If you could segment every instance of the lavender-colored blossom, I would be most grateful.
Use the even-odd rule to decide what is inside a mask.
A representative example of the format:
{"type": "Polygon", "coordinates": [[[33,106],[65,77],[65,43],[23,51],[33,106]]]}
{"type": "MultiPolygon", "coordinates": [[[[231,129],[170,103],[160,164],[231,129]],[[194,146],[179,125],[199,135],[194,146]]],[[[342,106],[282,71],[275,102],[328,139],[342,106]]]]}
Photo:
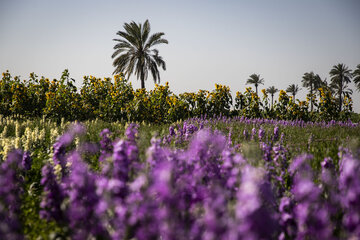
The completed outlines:
{"type": "Polygon", "coordinates": [[[109,238],[108,234],[102,222],[102,217],[98,214],[97,206],[102,203],[100,196],[97,195],[96,189],[96,176],[88,168],[85,163],[83,163],[79,155],[75,152],[68,158],[71,162],[71,170],[68,181],[69,208],[67,212],[73,239],[86,239],[92,236],[99,238],[109,238]]]}
{"type": "Polygon", "coordinates": [[[297,156],[292,162],[289,167],[288,171],[293,175],[297,172],[299,171],[302,173],[312,173],[311,168],[307,162],[314,158],[313,157],[313,156],[309,154],[302,154],[304,155],[297,156]]]}
{"type": "Polygon", "coordinates": [[[242,179],[237,198],[236,213],[236,217],[239,222],[238,232],[239,230],[240,239],[272,239],[278,230],[278,224],[275,216],[274,201],[274,197],[271,190],[270,185],[264,178],[264,172],[260,169],[256,169],[250,166],[245,166],[242,172],[242,179]]]}
{"type": "Polygon", "coordinates": [[[23,191],[22,183],[23,185],[22,177],[20,176],[22,169],[21,170],[22,153],[18,150],[14,150],[9,153],[5,161],[1,164],[0,169],[0,235],[2,239],[23,239],[21,228],[20,215],[20,209],[21,199],[20,197],[23,191]]]}
{"type": "Polygon", "coordinates": [[[57,182],[52,165],[48,163],[42,169],[42,175],[41,184],[44,188],[44,194],[40,206],[41,208],[40,213],[40,217],[47,220],[54,220],[60,223],[64,223],[65,219],[65,215],[61,207],[63,201],[66,195],[61,185],[57,182]]]}
{"type": "Polygon", "coordinates": [[[128,192],[127,183],[129,179],[130,161],[128,157],[127,152],[129,149],[127,148],[128,144],[129,143],[123,140],[120,140],[114,144],[113,159],[113,170],[112,177],[118,180],[119,180],[119,185],[118,196],[122,197],[123,199],[127,194],[128,192]]]}
{"type": "Polygon", "coordinates": [[[161,147],[160,144],[160,139],[153,137],[151,140],[151,146],[148,148],[147,153],[147,161],[150,166],[153,167],[159,162],[161,162],[169,159],[170,155],[170,154],[169,150],[161,147]]]}
{"type": "Polygon", "coordinates": [[[285,134],[286,133],[282,132],[280,138],[280,143],[283,144],[285,139],[285,134]]]}
{"type": "Polygon", "coordinates": [[[342,164],[342,168],[340,172],[339,181],[339,186],[341,194],[341,203],[345,211],[343,222],[344,225],[348,231],[350,236],[356,237],[360,237],[360,163],[359,159],[355,159],[349,155],[344,155],[341,160],[342,164]]]}
{"type": "Polygon", "coordinates": [[[302,239],[312,237],[319,239],[331,239],[333,227],[330,220],[330,214],[326,205],[324,205],[320,196],[322,190],[317,186],[315,185],[311,168],[307,162],[312,158],[308,155],[302,155],[294,160],[290,167],[291,173],[295,174],[293,186],[291,190],[297,203],[294,212],[296,217],[298,230],[297,239],[302,239]]]}
{"type": "Polygon", "coordinates": [[[139,125],[134,123],[131,123],[127,128],[125,132],[126,138],[127,136],[127,140],[131,142],[135,142],[138,132],[139,125]]]}
{"type": "Polygon", "coordinates": [[[294,210],[297,222],[298,232],[297,239],[302,239],[312,237],[316,239],[331,239],[333,226],[330,221],[330,217],[329,213],[327,209],[322,203],[320,197],[320,189],[314,184],[312,180],[305,178],[297,178],[295,181],[294,186],[292,191],[297,202],[297,204],[294,210]]]}
{"type": "Polygon", "coordinates": [[[204,226],[204,231],[202,235],[202,239],[211,240],[222,239],[226,239],[228,235],[229,221],[230,217],[227,208],[228,200],[229,198],[223,188],[219,186],[213,188],[210,194],[209,198],[206,199],[204,203],[204,215],[202,219],[202,223],[204,226]]]}
{"type": "Polygon", "coordinates": [[[169,135],[171,136],[175,136],[176,132],[175,134],[175,130],[173,126],[170,126],[169,129],[169,135]]]}
{"type": "Polygon", "coordinates": [[[23,169],[27,171],[31,169],[32,161],[32,159],[30,155],[30,152],[27,151],[23,153],[22,162],[22,167],[25,168],[23,169]]]}
{"type": "Polygon", "coordinates": [[[268,144],[267,144],[263,142],[262,141],[261,145],[260,145],[263,152],[263,158],[266,162],[270,162],[272,159],[271,153],[272,149],[272,147],[270,143],[268,144]]]}
{"type": "Polygon", "coordinates": [[[282,197],[280,201],[279,207],[280,219],[280,224],[282,231],[279,237],[279,240],[292,239],[296,238],[297,229],[296,220],[294,217],[294,212],[293,212],[295,205],[294,200],[288,197],[282,197]]]}
{"type": "Polygon", "coordinates": [[[251,140],[254,140],[257,132],[256,128],[252,128],[251,135],[251,140]]]}
{"type": "Polygon", "coordinates": [[[53,156],[53,160],[55,164],[60,164],[62,168],[64,168],[66,167],[65,156],[66,145],[64,143],[63,144],[59,138],[59,141],[55,142],[53,146],[53,152],[54,150],[53,156]]]}
{"type": "Polygon", "coordinates": [[[279,127],[277,126],[275,126],[273,134],[273,141],[277,141],[279,137],[279,127]]]}
{"type": "Polygon", "coordinates": [[[245,129],[244,128],[243,135],[246,141],[248,139],[249,135],[247,130],[245,129]]]}
{"type": "Polygon", "coordinates": [[[260,128],[258,132],[258,135],[259,141],[262,141],[265,135],[265,132],[263,128],[260,128]]]}
{"type": "Polygon", "coordinates": [[[232,129],[230,129],[228,135],[228,139],[227,144],[229,147],[232,146],[232,138],[231,140],[232,134],[232,129]]]}
{"type": "Polygon", "coordinates": [[[109,139],[109,135],[111,135],[111,133],[109,129],[103,129],[100,134],[101,139],[100,142],[100,147],[101,151],[99,159],[99,161],[103,161],[111,155],[113,148],[112,142],[110,138],[109,139]]]}

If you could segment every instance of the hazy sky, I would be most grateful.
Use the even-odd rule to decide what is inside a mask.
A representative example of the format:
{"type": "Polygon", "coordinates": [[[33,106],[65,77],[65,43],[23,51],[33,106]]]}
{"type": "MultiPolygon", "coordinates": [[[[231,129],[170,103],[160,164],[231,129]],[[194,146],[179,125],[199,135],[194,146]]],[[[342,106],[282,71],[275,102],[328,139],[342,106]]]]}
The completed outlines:
{"type": "MultiPolygon", "coordinates": [[[[176,93],[201,89],[213,90],[215,82],[229,86],[234,97],[236,91],[245,91],[247,77],[255,72],[265,79],[265,84],[260,89],[273,85],[280,89],[284,89],[290,84],[295,83],[301,85],[302,74],[312,71],[329,80],[329,72],[333,65],[343,63],[353,70],[360,61],[360,0],[296,0],[208,1],[141,1],[135,0],[129,1],[21,0],[0,0],[0,71],[10,70],[11,74],[27,78],[30,72],[50,78],[59,78],[64,69],[69,69],[71,76],[76,79],[77,86],[81,86],[83,75],[93,75],[99,77],[111,77],[113,69],[111,56],[115,42],[111,39],[117,38],[116,32],[123,29],[123,23],[132,21],[143,22],[149,18],[152,32],[164,32],[169,44],[157,46],[167,65],[167,71],[161,71],[161,83],[169,82],[171,90],[176,93]]],[[[354,90],[353,96],[355,111],[360,113],[360,95],[351,83],[350,87],[354,90]]],[[[130,80],[135,88],[140,88],[140,82],[133,75],[130,80]]],[[[146,83],[147,89],[152,89],[154,85],[151,76],[146,83]]],[[[308,91],[303,88],[298,96],[303,99],[308,91]]]]}

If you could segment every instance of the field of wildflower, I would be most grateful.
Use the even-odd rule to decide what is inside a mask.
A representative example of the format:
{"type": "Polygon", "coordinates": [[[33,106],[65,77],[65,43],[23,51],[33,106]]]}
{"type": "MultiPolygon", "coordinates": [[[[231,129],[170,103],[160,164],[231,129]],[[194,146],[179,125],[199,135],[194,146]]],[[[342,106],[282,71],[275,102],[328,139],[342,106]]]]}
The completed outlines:
{"type": "Polygon", "coordinates": [[[239,117],[194,118],[169,124],[127,123],[119,121],[107,122],[97,119],[80,122],[56,121],[45,118],[27,120],[1,116],[0,124],[0,239],[236,239],[359,239],[360,233],[360,125],[351,121],[307,122],[300,120],[273,120],[239,117]]]}

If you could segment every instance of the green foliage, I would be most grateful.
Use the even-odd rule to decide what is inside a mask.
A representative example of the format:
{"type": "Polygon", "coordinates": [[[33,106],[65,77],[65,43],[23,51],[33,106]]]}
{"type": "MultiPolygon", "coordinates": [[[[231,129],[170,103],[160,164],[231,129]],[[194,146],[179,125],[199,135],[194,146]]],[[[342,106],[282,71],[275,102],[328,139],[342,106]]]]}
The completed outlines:
{"type": "Polygon", "coordinates": [[[62,74],[60,80],[54,79],[49,86],[49,90],[46,94],[46,104],[44,110],[44,116],[59,119],[63,117],[73,120],[77,119],[80,110],[80,97],[74,84],[74,79],[70,79],[68,70],[65,70],[62,74]]]}
{"type": "Polygon", "coordinates": [[[307,101],[294,101],[293,96],[288,96],[285,91],[280,90],[279,99],[273,102],[273,94],[277,89],[271,89],[274,91],[261,90],[262,94],[261,98],[249,86],[243,93],[237,92],[233,102],[232,96],[229,87],[215,83],[215,89],[211,91],[201,90],[197,92],[187,92],[177,95],[171,92],[169,84],[155,86],[154,90],[149,91],[142,89],[134,90],[131,84],[126,80],[122,74],[114,76],[114,79],[108,78],[103,79],[85,75],[82,86],[78,91],[74,83],[74,79],[70,78],[69,72],[65,70],[59,80],[51,80],[43,77],[39,78],[32,72],[28,80],[22,80],[18,77],[12,77],[9,72],[5,72],[0,82],[0,106],[1,114],[18,118],[27,117],[44,117],[59,120],[89,120],[98,118],[107,121],[124,121],[161,123],[166,122],[170,123],[192,117],[213,116],[242,116],[250,118],[266,118],[288,120],[322,121],[335,120],[346,120],[350,118],[353,110],[350,95],[344,95],[342,102],[343,107],[340,113],[338,106],[338,99],[334,98],[331,89],[325,85],[321,88],[313,89],[313,93],[307,95],[307,101]],[[312,104],[314,110],[309,109],[312,104]]]}

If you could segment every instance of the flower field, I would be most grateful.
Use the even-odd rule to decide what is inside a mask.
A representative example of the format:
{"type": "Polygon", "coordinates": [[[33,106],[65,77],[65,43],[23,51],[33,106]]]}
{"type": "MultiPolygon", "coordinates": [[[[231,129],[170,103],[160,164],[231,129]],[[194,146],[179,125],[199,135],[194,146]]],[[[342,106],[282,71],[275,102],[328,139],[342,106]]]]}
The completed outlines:
{"type": "Polygon", "coordinates": [[[195,118],[170,124],[125,124],[121,122],[104,122],[98,119],[80,123],[63,121],[55,122],[47,119],[27,120],[17,120],[2,116],[0,127],[0,239],[209,239],[358,239],[360,235],[360,125],[350,122],[314,122],[219,117],[210,119],[195,118]]]}

